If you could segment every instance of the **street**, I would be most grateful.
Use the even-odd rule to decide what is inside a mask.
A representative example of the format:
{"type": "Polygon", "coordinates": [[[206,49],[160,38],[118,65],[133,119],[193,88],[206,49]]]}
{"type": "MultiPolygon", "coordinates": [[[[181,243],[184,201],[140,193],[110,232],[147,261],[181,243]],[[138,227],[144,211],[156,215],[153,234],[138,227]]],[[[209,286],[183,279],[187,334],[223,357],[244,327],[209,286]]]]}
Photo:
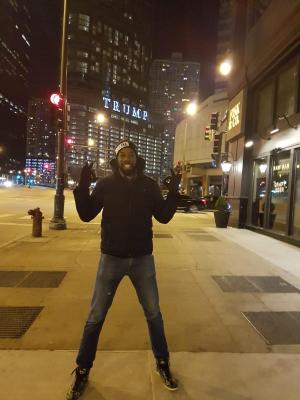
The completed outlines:
{"type": "MultiPolygon", "coordinates": [[[[285,319],[286,327],[277,322],[263,332],[247,320],[247,313],[264,312],[298,315],[300,310],[300,249],[246,230],[215,228],[212,213],[177,213],[169,225],[154,224],[154,247],[161,308],[175,373],[182,383],[182,390],[177,393],[179,399],[198,399],[199,393],[203,399],[281,399],[283,385],[289,388],[289,400],[297,399],[299,394],[300,352],[299,330],[290,334],[298,326],[285,319]],[[228,276],[238,281],[238,277],[249,277],[239,289],[230,290],[228,276]],[[228,383],[231,375],[236,377],[235,387],[224,386],[222,378],[228,368],[228,383]],[[278,283],[255,281],[255,286],[249,287],[250,278],[282,279],[278,283]],[[281,373],[284,365],[290,372],[286,375],[281,373]],[[256,376],[249,382],[249,373],[256,376]]],[[[64,231],[49,231],[48,222],[52,215],[54,190],[38,188],[13,188],[1,190],[0,211],[1,234],[0,253],[0,310],[23,307],[36,313],[29,322],[24,323],[24,315],[19,313],[19,324],[0,321],[0,381],[2,394],[15,400],[53,398],[53,393],[48,393],[48,375],[53,381],[54,399],[63,398],[70,380],[69,374],[73,367],[93,288],[99,255],[99,216],[89,224],[81,222],[76,213],[71,191],[66,191],[66,214],[68,229],[64,231]],[[42,238],[31,238],[31,222],[26,214],[28,209],[39,205],[45,216],[42,238]],[[30,365],[38,379],[38,383],[31,379],[23,365],[30,365]],[[18,325],[27,325],[22,334],[14,337],[18,325]],[[25,388],[20,384],[24,379],[28,382],[25,388]]],[[[119,287],[113,304],[108,314],[99,342],[99,350],[85,399],[170,399],[169,394],[161,387],[158,378],[152,376],[153,362],[145,319],[130,281],[125,278],[119,287]],[[116,370],[123,387],[120,391],[115,378],[116,370]]],[[[271,323],[265,319],[265,326],[271,323]]]]}

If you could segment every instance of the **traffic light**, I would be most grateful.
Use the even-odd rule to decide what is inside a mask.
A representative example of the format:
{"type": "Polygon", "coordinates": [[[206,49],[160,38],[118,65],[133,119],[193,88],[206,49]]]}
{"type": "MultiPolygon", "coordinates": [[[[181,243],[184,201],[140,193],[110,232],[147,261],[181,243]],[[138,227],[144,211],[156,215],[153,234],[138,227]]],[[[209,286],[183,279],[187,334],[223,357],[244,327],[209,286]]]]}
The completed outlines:
{"type": "Polygon", "coordinates": [[[204,139],[207,141],[211,141],[211,131],[210,126],[206,126],[205,131],[204,139]]]}
{"type": "Polygon", "coordinates": [[[63,106],[64,100],[61,94],[57,93],[53,93],[50,97],[50,101],[57,109],[62,110],[63,106]]]}
{"type": "Polygon", "coordinates": [[[216,154],[220,154],[221,152],[221,143],[222,135],[220,133],[216,132],[214,135],[213,148],[213,153],[216,154]]]}
{"type": "Polygon", "coordinates": [[[69,137],[66,137],[65,140],[65,146],[66,150],[69,150],[74,143],[73,139],[69,137]]]}
{"type": "Polygon", "coordinates": [[[210,127],[211,129],[216,131],[217,129],[218,131],[218,125],[219,113],[217,112],[215,112],[211,114],[211,118],[210,127]]]}

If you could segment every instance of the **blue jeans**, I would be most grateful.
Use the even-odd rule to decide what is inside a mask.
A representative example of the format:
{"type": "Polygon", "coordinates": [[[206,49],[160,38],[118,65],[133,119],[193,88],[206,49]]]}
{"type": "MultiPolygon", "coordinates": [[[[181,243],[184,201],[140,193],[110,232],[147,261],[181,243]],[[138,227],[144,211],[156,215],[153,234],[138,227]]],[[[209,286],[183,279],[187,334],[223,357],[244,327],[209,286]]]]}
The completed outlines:
{"type": "Polygon", "coordinates": [[[153,255],[131,258],[120,258],[105,254],[102,254],[100,259],[96,282],[89,315],[85,325],[78,355],[76,361],[77,365],[83,368],[90,369],[93,365],[95,358],[99,337],[106,315],[111,305],[118,286],[125,275],[128,275],[136,290],[139,301],[143,308],[145,316],[147,320],[152,347],[155,358],[160,359],[168,359],[169,355],[168,348],[165,336],[162,317],[159,306],[159,299],[156,278],[154,259],[153,255]]]}

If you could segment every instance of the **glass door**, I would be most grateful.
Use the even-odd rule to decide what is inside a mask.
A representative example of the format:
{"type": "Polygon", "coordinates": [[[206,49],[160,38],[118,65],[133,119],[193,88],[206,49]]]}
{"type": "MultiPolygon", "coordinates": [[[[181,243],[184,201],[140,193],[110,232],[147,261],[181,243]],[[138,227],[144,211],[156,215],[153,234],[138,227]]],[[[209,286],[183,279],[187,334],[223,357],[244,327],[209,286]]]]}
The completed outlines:
{"type": "Polygon", "coordinates": [[[281,233],[286,233],[287,228],[287,224],[288,218],[287,219],[289,197],[288,199],[289,189],[290,159],[290,151],[284,151],[276,153],[272,157],[272,165],[271,188],[269,208],[268,217],[268,224],[267,228],[275,231],[281,233]]]}
{"type": "Polygon", "coordinates": [[[296,239],[300,239],[300,149],[296,149],[296,167],[295,178],[294,193],[293,224],[293,235],[296,239]]]}
{"type": "Polygon", "coordinates": [[[266,196],[267,173],[267,158],[263,157],[254,161],[254,174],[252,196],[252,208],[251,219],[252,225],[263,227],[264,225],[264,212],[266,196]]]}

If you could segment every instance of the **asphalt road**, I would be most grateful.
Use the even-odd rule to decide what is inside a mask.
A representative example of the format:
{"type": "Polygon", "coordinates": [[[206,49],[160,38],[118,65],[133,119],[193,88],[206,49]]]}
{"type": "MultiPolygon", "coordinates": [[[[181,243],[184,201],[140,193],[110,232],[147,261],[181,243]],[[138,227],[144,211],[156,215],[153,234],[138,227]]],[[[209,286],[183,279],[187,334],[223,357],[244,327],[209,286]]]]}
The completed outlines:
{"type": "MultiPolygon", "coordinates": [[[[34,208],[39,207],[44,215],[44,222],[43,220],[44,229],[48,229],[49,222],[53,215],[55,190],[50,188],[38,187],[27,188],[22,186],[20,187],[15,186],[11,188],[0,187],[0,246],[2,246],[8,242],[22,236],[27,235],[31,232],[31,218],[28,214],[28,210],[34,208]]],[[[68,190],[65,190],[65,215],[67,222],[76,223],[80,223],[75,207],[72,191],[68,190]]]]}

